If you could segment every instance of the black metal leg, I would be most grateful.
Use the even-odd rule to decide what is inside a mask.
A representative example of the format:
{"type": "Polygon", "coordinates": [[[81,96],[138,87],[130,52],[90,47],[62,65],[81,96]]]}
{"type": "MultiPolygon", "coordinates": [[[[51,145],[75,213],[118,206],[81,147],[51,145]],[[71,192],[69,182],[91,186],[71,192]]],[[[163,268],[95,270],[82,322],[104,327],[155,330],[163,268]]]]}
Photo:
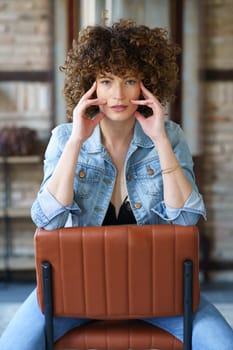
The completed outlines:
{"type": "Polygon", "coordinates": [[[192,350],[192,333],[193,305],[193,262],[190,260],[188,260],[184,262],[184,343],[183,350],[192,350]]]}
{"type": "Polygon", "coordinates": [[[53,350],[54,348],[54,344],[53,323],[53,318],[52,297],[52,278],[51,266],[49,262],[44,262],[42,263],[43,285],[44,309],[45,321],[46,346],[46,350],[53,350]]]}

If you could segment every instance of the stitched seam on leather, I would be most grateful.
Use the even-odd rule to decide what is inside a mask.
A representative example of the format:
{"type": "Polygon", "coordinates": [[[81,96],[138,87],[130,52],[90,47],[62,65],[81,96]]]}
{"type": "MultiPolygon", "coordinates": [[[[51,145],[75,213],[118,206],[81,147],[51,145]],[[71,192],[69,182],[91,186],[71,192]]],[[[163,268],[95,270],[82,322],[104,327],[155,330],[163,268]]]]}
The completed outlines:
{"type": "Polygon", "coordinates": [[[131,327],[128,327],[128,349],[131,349],[132,348],[131,343],[132,345],[132,337],[131,328],[133,327],[129,326],[131,327]]]}
{"type": "Polygon", "coordinates": [[[129,227],[127,227],[127,233],[126,231],[127,237],[127,274],[126,278],[127,292],[126,298],[127,296],[127,312],[129,316],[131,315],[131,311],[130,302],[131,304],[130,295],[130,285],[129,281],[130,275],[130,266],[129,249],[129,227]]]}
{"type": "Polygon", "coordinates": [[[107,350],[111,350],[110,345],[110,338],[108,330],[108,329],[107,325],[105,328],[106,340],[106,344],[107,342],[106,346],[107,350]]]}
{"type": "Polygon", "coordinates": [[[104,252],[103,256],[104,264],[104,287],[105,285],[104,291],[105,309],[104,311],[105,315],[109,316],[109,297],[108,299],[109,291],[109,281],[107,277],[109,275],[107,269],[108,269],[107,256],[107,250],[106,248],[108,236],[106,230],[106,228],[104,228],[103,237],[103,248],[104,252]]]}
{"type": "MultiPolygon", "coordinates": [[[[195,270],[196,266],[195,268],[197,262],[196,261],[196,254],[192,256],[193,266],[193,282],[192,280],[193,286],[193,300],[192,309],[193,311],[194,301],[195,301],[194,294],[194,287],[195,283],[194,285],[195,281],[194,282],[195,274],[195,270]]],[[[197,248],[196,244],[196,240],[194,236],[194,231],[192,231],[193,245],[193,249],[195,249],[195,252],[197,248]]]]}
{"type": "MultiPolygon", "coordinates": [[[[195,266],[193,268],[193,272],[195,277],[195,269],[198,269],[198,273],[199,271],[199,253],[198,255],[199,249],[199,236],[196,236],[200,234],[199,233],[195,228],[194,226],[193,228],[194,246],[195,252],[197,252],[194,256],[194,262],[195,266]]],[[[199,278],[198,281],[194,280],[193,283],[194,283],[193,288],[193,293],[197,294],[197,290],[199,289],[199,278]]],[[[194,306],[194,301],[195,299],[193,294],[193,304],[192,309],[194,306]]],[[[198,275],[199,277],[199,272],[198,275]]]]}
{"type": "Polygon", "coordinates": [[[177,250],[177,232],[175,227],[173,224],[173,231],[174,229],[173,238],[173,260],[174,258],[173,265],[173,270],[172,277],[173,279],[172,284],[174,285],[173,302],[173,312],[176,312],[176,306],[175,308],[177,297],[177,270],[176,255],[178,255],[177,250]]]}
{"type": "Polygon", "coordinates": [[[151,241],[152,249],[152,258],[151,262],[152,266],[151,272],[152,271],[152,304],[152,308],[153,314],[156,307],[156,301],[155,303],[156,297],[155,279],[156,269],[155,253],[155,248],[156,232],[155,233],[154,228],[152,228],[152,243],[151,241]]]}
{"type": "Polygon", "coordinates": [[[157,313],[157,292],[156,294],[157,288],[157,274],[158,270],[157,265],[157,248],[156,250],[157,242],[157,233],[154,227],[153,229],[153,263],[154,267],[153,276],[153,290],[154,288],[153,297],[153,314],[156,313],[157,313]]]}
{"type": "MultiPolygon", "coordinates": [[[[60,275],[61,283],[60,282],[62,293],[62,301],[61,299],[62,305],[62,311],[64,314],[65,310],[65,306],[64,303],[65,299],[65,295],[64,286],[65,286],[64,279],[64,271],[62,267],[63,266],[64,266],[63,260],[62,247],[61,240],[62,242],[61,235],[61,230],[59,230],[58,233],[58,251],[59,271],[63,273],[59,273],[58,275],[60,275]]],[[[56,292],[55,290],[54,293],[56,292]]]]}
{"type": "Polygon", "coordinates": [[[86,349],[90,348],[88,346],[88,337],[87,330],[86,328],[84,335],[84,336],[85,349],[86,349]]]}
{"type": "Polygon", "coordinates": [[[83,298],[84,310],[84,314],[88,313],[87,312],[87,308],[86,293],[86,283],[85,268],[85,264],[84,247],[84,228],[82,228],[81,235],[81,251],[82,257],[81,261],[82,263],[82,267],[83,283],[82,282],[83,290],[83,298]]]}

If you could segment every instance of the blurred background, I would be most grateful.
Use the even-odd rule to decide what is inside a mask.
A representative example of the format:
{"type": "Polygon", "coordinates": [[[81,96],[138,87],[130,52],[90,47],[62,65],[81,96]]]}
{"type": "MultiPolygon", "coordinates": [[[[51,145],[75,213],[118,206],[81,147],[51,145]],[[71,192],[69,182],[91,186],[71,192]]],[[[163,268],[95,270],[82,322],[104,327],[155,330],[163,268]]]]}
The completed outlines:
{"type": "Polygon", "coordinates": [[[233,302],[233,136],[233,0],[38,0],[0,0],[0,301],[10,310],[8,300],[18,305],[33,286],[35,282],[33,247],[33,237],[35,228],[30,218],[30,208],[42,180],[43,153],[53,127],[60,123],[66,122],[65,107],[62,93],[64,76],[59,70],[78,30],[84,26],[100,23],[106,10],[109,24],[123,17],[135,19],[139,24],[145,24],[151,27],[165,27],[171,38],[181,46],[182,53],[178,60],[180,71],[180,81],[175,102],[169,106],[169,118],[177,122],[183,127],[195,161],[195,171],[197,182],[206,204],[208,220],[199,222],[201,239],[200,254],[201,278],[207,291],[216,290],[215,299],[225,290],[227,300],[233,302]],[[9,290],[19,299],[10,298],[9,290]],[[23,288],[19,281],[25,283],[23,288]],[[13,282],[13,289],[9,288],[13,282]]]}

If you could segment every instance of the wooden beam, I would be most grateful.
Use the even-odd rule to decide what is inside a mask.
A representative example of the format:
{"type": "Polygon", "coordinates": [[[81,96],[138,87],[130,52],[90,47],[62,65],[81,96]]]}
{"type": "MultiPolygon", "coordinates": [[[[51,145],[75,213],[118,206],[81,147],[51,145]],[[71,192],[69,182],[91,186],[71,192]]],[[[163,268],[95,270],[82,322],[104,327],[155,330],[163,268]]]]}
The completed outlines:
{"type": "Polygon", "coordinates": [[[68,49],[71,48],[73,40],[76,37],[78,28],[78,9],[77,0],[66,0],[67,2],[67,45],[68,49]]]}
{"type": "Polygon", "coordinates": [[[204,69],[200,71],[200,77],[202,81],[233,81],[233,69],[225,69],[227,70],[221,69],[204,69]]]}
{"type": "Polygon", "coordinates": [[[0,74],[0,81],[30,81],[49,82],[53,82],[53,72],[52,70],[50,71],[1,71],[0,74]]]}
{"type": "MultiPolygon", "coordinates": [[[[170,2],[170,22],[172,38],[180,47],[182,50],[183,46],[183,15],[184,9],[183,0],[175,0],[170,2]]],[[[180,82],[177,88],[176,97],[175,101],[171,105],[171,119],[181,125],[182,123],[182,62],[182,52],[177,58],[177,63],[179,68],[179,72],[180,82]]]]}

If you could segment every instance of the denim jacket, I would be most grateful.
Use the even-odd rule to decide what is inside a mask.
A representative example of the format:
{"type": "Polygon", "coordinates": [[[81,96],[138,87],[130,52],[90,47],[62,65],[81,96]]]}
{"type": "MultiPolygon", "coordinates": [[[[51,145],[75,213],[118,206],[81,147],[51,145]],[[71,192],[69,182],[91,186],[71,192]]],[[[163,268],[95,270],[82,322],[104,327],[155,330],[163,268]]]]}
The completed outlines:
{"type": "MultiPolygon", "coordinates": [[[[92,135],[83,143],[76,166],[73,202],[66,207],[62,206],[49,192],[46,185],[54,170],[72,130],[72,123],[66,123],[58,126],[54,129],[45,154],[44,169],[44,178],[31,211],[32,219],[37,226],[52,229],[67,226],[98,226],[102,225],[112,194],[116,177],[116,170],[108,153],[101,141],[100,128],[98,124],[92,135]]],[[[165,128],[176,156],[185,174],[192,186],[193,190],[182,208],[176,209],[167,206],[164,201],[163,194],[163,183],[159,158],[155,147],[152,141],[143,131],[137,120],[134,129],[134,135],[127,154],[125,165],[125,177],[128,194],[128,198],[138,225],[151,224],[162,224],[171,223],[183,225],[195,225],[202,214],[205,218],[204,204],[196,186],[193,171],[193,161],[182,130],[177,124],[171,121],[166,121],[165,128]]]]}

